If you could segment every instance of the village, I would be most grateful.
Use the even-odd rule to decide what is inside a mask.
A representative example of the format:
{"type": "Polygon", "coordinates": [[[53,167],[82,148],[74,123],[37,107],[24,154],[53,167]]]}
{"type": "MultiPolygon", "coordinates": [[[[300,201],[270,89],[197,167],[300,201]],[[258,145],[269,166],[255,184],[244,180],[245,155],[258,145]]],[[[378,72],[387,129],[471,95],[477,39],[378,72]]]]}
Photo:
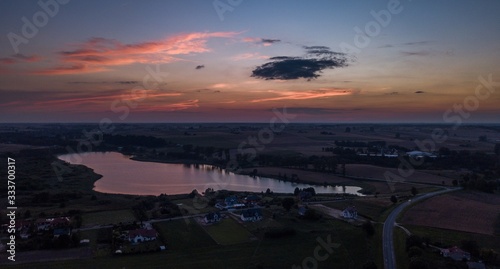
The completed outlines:
{"type": "MultiPolygon", "coordinates": [[[[194,202],[192,207],[181,204],[177,204],[182,214],[175,217],[165,218],[153,218],[113,223],[88,227],[82,226],[79,217],[63,216],[56,216],[40,218],[25,218],[17,221],[15,229],[21,247],[31,245],[31,250],[38,243],[36,250],[79,249],[92,249],[94,255],[127,255],[151,252],[168,252],[171,245],[176,243],[162,231],[162,224],[172,222],[185,222],[191,225],[196,225],[219,245],[230,245],[269,238],[280,238],[292,236],[296,233],[295,229],[277,225],[277,220],[281,218],[294,219],[310,222],[324,221],[326,218],[344,222],[356,229],[363,229],[369,237],[375,233],[376,222],[371,217],[359,213],[353,202],[356,198],[348,195],[338,195],[332,196],[316,195],[313,187],[306,189],[296,189],[294,195],[275,195],[271,192],[259,193],[216,191],[209,189],[202,195],[195,190],[189,195],[194,202]],[[322,205],[331,202],[341,202],[346,205],[341,209],[322,205]],[[84,238],[89,231],[98,231],[99,238],[84,238]],[[200,207],[200,201],[209,202],[200,207]],[[96,239],[100,242],[91,242],[96,239]]],[[[471,269],[480,269],[485,268],[483,263],[471,262],[471,254],[454,245],[443,248],[427,244],[436,250],[442,257],[457,261],[466,261],[471,269]]],[[[6,233],[7,225],[3,225],[2,229],[6,233]]],[[[408,199],[409,196],[402,196],[398,199],[408,199]]],[[[400,227],[408,233],[404,227],[400,227]]]]}

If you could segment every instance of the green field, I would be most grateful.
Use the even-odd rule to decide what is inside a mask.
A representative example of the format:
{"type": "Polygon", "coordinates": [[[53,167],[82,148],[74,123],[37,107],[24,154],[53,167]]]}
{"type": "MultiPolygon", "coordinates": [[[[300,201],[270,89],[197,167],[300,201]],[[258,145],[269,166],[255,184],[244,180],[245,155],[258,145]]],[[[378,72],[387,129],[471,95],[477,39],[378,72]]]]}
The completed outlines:
{"type": "Polygon", "coordinates": [[[212,238],[203,230],[195,220],[190,219],[188,220],[180,220],[160,222],[154,224],[155,229],[157,230],[161,238],[166,244],[168,251],[184,251],[188,250],[188,252],[196,248],[201,248],[215,246],[216,244],[212,238]]]}
{"type": "Polygon", "coordinates": [[[95,212],[83,214],[82,219],[83,219],[82,226],[106,225],[111,224],[116,224],[120,222],[132,222],[136,220],[134,214],[129,210],[114,210],[116,211],[111,211],[95,212]]]}
{"type": "MultiPolygon", "coordinates": [[[[217,245],[203,229],[193,219],[188,222],[183,220],[169,221],[154,224],[157,229],[166,242],[167,250],[162,252],[117,256],[97,257],[93,259],[65,261],[35,264],[26,264],[23,268],[62,268],[66,269],[77,268],[190,268],[201,268],[205,269],[228,268],[236,269],[243,268],[282,268],[303,267],[303,263],[313,257],[315,249],[322,246],[321,242],[331,242],[339,245],[330,253],[323,249],[319,251],[321,255],[327,255],[325,260],[319,261],[317,268],[336,268],[355,269],[360,268],[368,260],[378,260],[379,252],[376,245],[380,242],[377,239],[379,228],[375,237],[371,239],[367,238],[363,230],[341,221],[331,220],[310,221],[300,220],[293,217],[287,217],[276,220],[283,226],[295,229],[297,233],[293,236],[275,239],[266,238],[246,243],[227,245],[217,245]]],[[[15,268],[10,266],[4,266],[8,268],[15,268]]]]}
{"type": "Polygon", "coordinates": [[[245,228],[241,225],[231,218],[226,218],[219,222],[205,227],[205,229],[210,236],[219,244],[224,245],[236,244],[239,243],[248,242],[253,235],[245,228]]]}
{"type": "Polygon", "coordinates": [[[397,268],[407,268],[409,261],[408,255],[406,251],[406,241],[407,235],[401,228],[395,227],[394,230],[394,249],[396,261],[397,268]]]}
{"type": "Polygon", "coordinates": [[[384,197],[384,198],[365,200],[360,199],[339,201],[334,202],[324,203],[324,205],[336,209],[343,210],[351,205],[355,206],[358,213],[360,215],[375,221],[384,221],[387,215],[391,210],[393,206],[389,199],[384,197]]]}
{"type": "Polygon", "coordinates": [[[428,237],[431,239],[431,243],[438,244],[445,246],[451,246],[455,245],[460,246],[462,240],[471,240],[476,241],[480,248],[488,248],[493,249],[497,252],[500,252],[500,241],[498,236],[491,236],[487,235],[464,232],[444,229],[429,227],[418,226],[410,225],[404,225],[412,233],[422,237],[428,237]]]}

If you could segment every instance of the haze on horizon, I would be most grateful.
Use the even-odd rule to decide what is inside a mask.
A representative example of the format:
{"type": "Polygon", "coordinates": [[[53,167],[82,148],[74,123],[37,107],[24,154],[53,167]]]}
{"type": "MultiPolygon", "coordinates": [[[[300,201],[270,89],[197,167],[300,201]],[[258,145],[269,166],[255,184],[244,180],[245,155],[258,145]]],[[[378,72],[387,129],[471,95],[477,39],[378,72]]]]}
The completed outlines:
{"type": "MultiPolygon", "coordinates": [[[[414,1],[408,0],[364,1],[218,1],[191,0],[187,1],[71,1],[41,0],[47,8],[33,1],[0,1],[0,122],[98,122],[105,117],[117,122],[266,122],[273,117],[272,109],[286,107],[288,112],[296,115],[295,122],[431,122],[442,123],[445,112],[476,96],[481,77],[500,81],[499,51],[500,47],[500,2],[495,0],[475,1],[414,1]]],[[[464,120],[470,122],[500,122],[500,96],[497,90],[478,100],[477,106],[464,120]]],[[[488,94],[488,88],[482,87],[481,94],[488,94]]]]}

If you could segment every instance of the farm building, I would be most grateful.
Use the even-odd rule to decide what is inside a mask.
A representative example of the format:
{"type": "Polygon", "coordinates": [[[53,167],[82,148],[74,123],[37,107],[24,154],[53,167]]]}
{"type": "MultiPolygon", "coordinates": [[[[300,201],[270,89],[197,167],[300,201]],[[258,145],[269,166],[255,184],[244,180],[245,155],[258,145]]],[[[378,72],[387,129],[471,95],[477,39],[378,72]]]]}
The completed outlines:
{"type": "Polygon", "coordinates": [[[342,211],[342,217],[348,219],[355,219],[359,216],[358,215],[356,208],[354,206],[350,206],[348,207],[342,211]]]}
{"type": "Polygon", "coordinates": [[[206,214],[204,218],[205,223],[215,223],[220,221],[221,219],[221,214],[218,212],[212,212],[207,214],[206,214]]]}
{"type": "Polygon", "coordinates": [[[470,253],[465,251],[461,249],[456,246],[446,249],[441,249],[441,253],[443,256],[444,257],[449,257],[457,261],[461,261],[465,259],[468,260],[470,260],[470,253]]]}
{"type": "Polygon", "coordinates": [[[242,211],[241,214],[241,220],[246,221],[246,222],[251,221],[253,222],[261,220],[264,217],[260,208],[250,208],[252,209],[247,209],[242,211]]]}
{"type": "Polygon", "coordinates": [[[143,242],[156,240],[157,236],[157,234],[156,230],[152,229],[135,229],[137,230],[133,230],[129,231],[129,235],[128,238],[131,243],[139,243],[143,242]]]}

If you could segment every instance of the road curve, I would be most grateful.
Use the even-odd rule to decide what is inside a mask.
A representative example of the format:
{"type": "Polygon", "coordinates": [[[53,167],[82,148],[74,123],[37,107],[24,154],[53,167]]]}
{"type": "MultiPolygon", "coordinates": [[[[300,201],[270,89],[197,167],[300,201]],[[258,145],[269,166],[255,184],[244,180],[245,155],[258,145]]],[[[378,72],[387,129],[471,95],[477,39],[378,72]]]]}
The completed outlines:
{"type": "Polygon", "coordinates": [[[412,198],[412,199],[402,203],[393,210],[389,215],[384,223],[383,230],[383,247],[384,269],[397,269],[396,264],[394,251],[393,232],[395,221],[398,215],[409,205],[414,203],[434,196],[453,191],[459,190],[462,188],[447,188],[447,189],[425,194],[412,198]]]}

